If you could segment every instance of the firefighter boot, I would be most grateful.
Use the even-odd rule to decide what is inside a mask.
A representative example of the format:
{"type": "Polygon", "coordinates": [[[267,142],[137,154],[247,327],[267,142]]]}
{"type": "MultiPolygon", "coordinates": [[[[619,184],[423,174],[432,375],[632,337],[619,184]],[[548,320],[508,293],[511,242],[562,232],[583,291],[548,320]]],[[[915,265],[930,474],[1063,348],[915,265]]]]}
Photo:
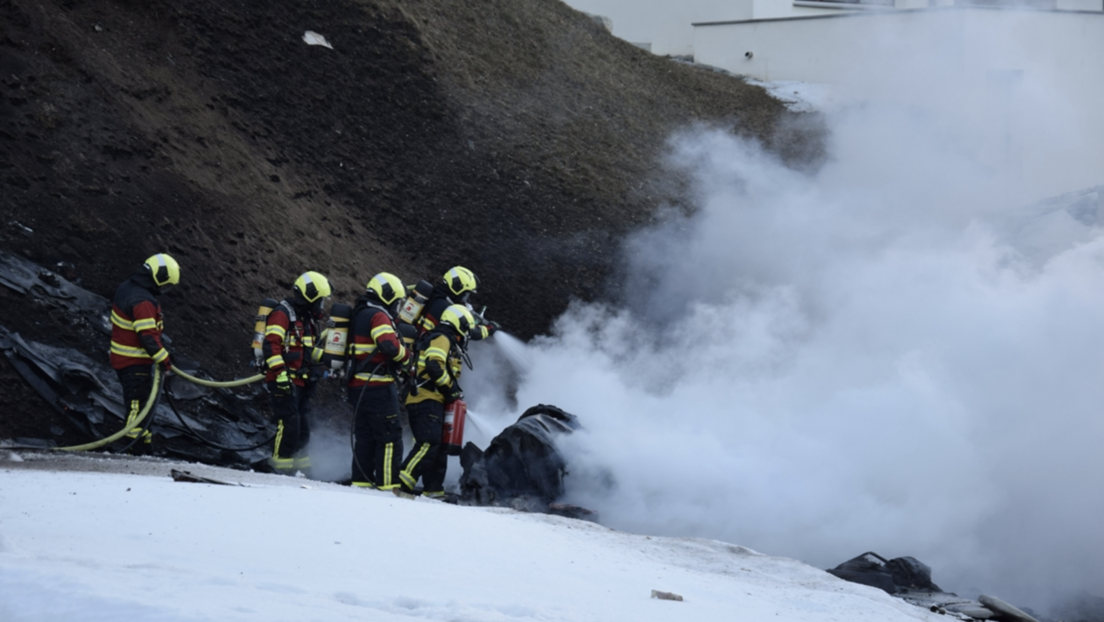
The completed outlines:
{"type": "MultiPolygon", "coordinates": [[[[134,428],[126,434],[126,438],[130,439],[124,451],[128,454],[139,456],[152,454],[152,433],[147,429],[139,426],[134,428]]],[[[132,400],[130,409],[126,423],[128,427],[136,421],[141,408],[141,402],[137,400],[132,400]]]]}

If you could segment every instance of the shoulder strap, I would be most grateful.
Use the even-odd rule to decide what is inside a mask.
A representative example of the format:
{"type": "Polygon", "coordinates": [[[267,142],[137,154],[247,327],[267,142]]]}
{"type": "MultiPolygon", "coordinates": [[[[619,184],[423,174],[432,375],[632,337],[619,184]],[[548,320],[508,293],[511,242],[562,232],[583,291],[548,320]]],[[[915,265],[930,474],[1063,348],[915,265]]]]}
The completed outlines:
{"type": "MultiPolygon", "coordinates": [[[[355,360],[351,355],[351,350],[355,341],[356,322],[359,314],[371,308],[380,311],[385,311],[381,306],[365,301],[361,301],[356,306],[350,316],[350,335],[346,343],[346,354],[347,360],[351,360],[352,374],[354,376],[364,372],[367,368],[372,357],[367,357],[358,363],[355,360]]],[[[373,373],[382,366],[386,364],[386,360],[376,365],[372,372],[373,373]]]]}
{"type": "Polygon", "coordinates": [[[438,331],[432,330],[421,334],[415,339],[414,346],[415,353],[420,353],[426,350],[429,344],[437,335],[442,334],[438,331]]]}
{"type": "Polygon", "coordinates": [[[293,306],[289,304],[285,301],[281,301],[280,305],[285,309],[289,317],[289,322],[293,324],[297,321],[297,317],[293,306]]]}
{"type": "Polygon", "coordinates": [[[362,301],[358,301],[350,314],[349,325],[349,334],[346,340],[346,350],[345,352],[346,360],[352,360],[352,352],[355,342],[356,321],[360,313],[367,309],[367,304],[362,301]]]}
{"type": "Polygon", "coordinates": [[[276,308],[273,309],[274,312],[277,307],[281,309],[288,315],[289,319],[289,324],[293,324],[297,321],[297,317],[293,307],[288,304],[286,300],[283,300],[278,303],[276,308]]]}

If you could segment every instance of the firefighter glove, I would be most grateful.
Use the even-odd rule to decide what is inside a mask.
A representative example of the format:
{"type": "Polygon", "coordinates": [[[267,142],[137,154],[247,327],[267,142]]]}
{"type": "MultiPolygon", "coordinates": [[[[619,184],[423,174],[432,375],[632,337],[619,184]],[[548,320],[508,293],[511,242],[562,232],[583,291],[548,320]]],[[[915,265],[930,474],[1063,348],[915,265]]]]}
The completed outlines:
{"type": "Polygon", "coordinates": [[[170,358],[165,358],[161,363],[163,370],[167,373],[173,371],[173,366],[170,358]]]}
{"type": "Polygon", "coordinates": [[[488,336],[490,336],[501,329],[501,325],[497,322],[492,320],[487,320],[485,324],[487,331],[488,336]]]}
{"type": "Polygon", "coordinates": [[[286,395],[290,394],[292,391],[292,385],[289,377],[287,371],[281,371],[275,378],[276,389],[279,394],[286,395]]]}
{"type": "Polygon", "coordinates": [[[405,382],[408,378],[408,374],[409,368],[403,365],[399,364],[395,364],[390,366],[391,373],[400,383],[405,382]]]}
{"type": "Polygon", "coordinates": [[[453,385],[449,386],[441,387],[441,393],[447,402],[452,402],[458,400],[463,399],[463,395],[462,391],[458,385],[454,383],[453,385]]]}

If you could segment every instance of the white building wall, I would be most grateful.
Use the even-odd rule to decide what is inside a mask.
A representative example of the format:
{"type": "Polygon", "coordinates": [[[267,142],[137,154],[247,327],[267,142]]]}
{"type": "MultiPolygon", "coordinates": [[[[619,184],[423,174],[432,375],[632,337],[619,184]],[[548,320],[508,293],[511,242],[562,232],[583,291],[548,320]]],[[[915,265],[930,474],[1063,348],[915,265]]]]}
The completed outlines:
{"type": "Polygon", "coordinates": [[[1079,11],[1104,11],[1104,0],[1057,0],[1056,8],[1060,10],[1079,11]]]}
{"type": "MultiPolygon", "coordinates": [[[[827,3],[820,7],[806,0],[565,0],[568,5],[578,10],[611,18],[613,26],[613,34],[627,41],[647,45],[652,52],[661,55],[694,55],[694,23],[795,17],[839,14],[842,10],[827,3]]],[[[1084,11],[1091,10],[1104,11],[1104,0],[1056,0],[1058,9],[1084,11]]],[[[925,8],[932,6],[950,6],[955,0],[895,0],[894,6],[898,9],[925,8]]]]}
{"type": "Polygon", "coordinates": [[[1059,64],[1069,76],[1096,82],[1088,89],[1098,93],[1104,85],[1104,13],[949,8],[943,9],[845,13],[831,16],[696,25],[694,45],[696,62],[764,80],[795,80],[820,83],[846,84],[862,80],[871,70],[909,66],[925,55],[945,65],[944,70],[975,74],[987,71],[986,62],[998,61],[1009,68],[1022,70],[1038,64],[1059,64]],[[1000,56],[993,59],[992,44],[999,45],[1000,56]]]}
{"type": "Polygon", "coordinates": [[[689,55],[693,54],[694,22],[752,19],[752,0],[565,0],[568,5],[580,11],[610,17],[613,24],[613,35],[630,42],[650,44],[651,52],[661,55],[689,55]]]}
{"type": "Polygon", "coordinates": [[[964,145],[974,129],[1000,148],[989,156],[993,166],[1021,171],[1025,191],[1039,197],[1104,183],[1104,76],[1104,13],[953,8],[867,12],[825,17],[696,25],[695,61],[767,81],[796,81],[837,85],[838,92],[924,114],[961,116],[964,145]]]}

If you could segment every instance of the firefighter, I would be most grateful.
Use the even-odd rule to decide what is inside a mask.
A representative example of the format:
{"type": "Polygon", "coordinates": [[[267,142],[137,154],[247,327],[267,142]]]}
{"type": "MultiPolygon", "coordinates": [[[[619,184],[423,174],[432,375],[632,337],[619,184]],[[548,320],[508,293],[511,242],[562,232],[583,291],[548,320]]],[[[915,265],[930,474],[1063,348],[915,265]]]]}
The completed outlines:
{"type": "MultiPolygon", "coordinates": [[[[420,323],[421,331],[426,332],[430,331],[434,328],[442,314],[450,305],[458,304],[467,306],[470,295],[477,292],[478,280],[472,271],[462,266],[455,266],[443,275],[441,281],[436,285],[426,304],[420,323]]],[[[496,322],[480,319],[481,321],[473,326],[469,336],[469,340],[480,340],[491,336],[502,327],[496,322]]]]}
{"type": "Polygon", "coordinates": [[[406,399],[407,414],[414,439],[414,445],[404,461],[399,475],[401,486],[393,491],[400,496],[413,496],[416,483],[420,477],[423,483],[423,496],[440,499],[445,498],[444,485],[448,455],[441,450],[445,404],[463,398],[458,382],[461,372],[463,344],[475,324],[474,317],[464,305],[455,304],[445,308],[433,329],[418,338],[418,358],[415,372],[416,390],[412,390],[406,399]]]}
{"type": "MultiPolygon", "coordinates": [[[[180,269],[178,264],[169,254],[159,253],[148,258],[137,271],[119,286],[113,298],[111,318],[112,326],[110,349],[110,364],[117,374],[123,390],[123,402],[127,412],[127,425],[131,424],[142,410],[152,390],[152,365],[159,364],[168,373],[172,368],[169,352],[165,349],[162,338],[163,324],[162,311],[157,297],[180,282],[180,269]]],[[[146,454],[152,452],[152,435],[150,431],[153,416],[150,412],[145,426],[136,428],[126,435],[132,440],[127,446],[133,453],[146,454]],[[135,446],[135,442],[140,436],[142,441],[135,446]]]]}
{"type": "Polygon", "coordinates": [[[309,271],[299,276],[294,283],[292,295],[280,302],[268,315],[265,326],[263,346],[267,390],[270,394],[274,417],[278,421],[273,452],[268,464],[278,473],[293,474],[298,470],[309,474],[310,464],[307,448],[310,436],[309,413],[309,402],[316,388],[316,378],[311,378],[311,363],[320,359],[322,343],[315,349],[315,341],[319,334],[318,322],[324,317],[325,302],[331,293],[331,287],[326,277],[317,272],[309,271]]]}
{"type": "Polygon", "coordinates": [[[352,466],[352,486],[390,490],[397,487],[403,449],[397,380],[409,362],[411,355],[396,330],[394,320],[406,292],[401,280],[393,274],[384,272],[376,275],[367,283],[365,293],[356,301],[351,318],[351,339],[352,368],[347,385],[349,402],[354,405],[354,454],[352,466]]]}

